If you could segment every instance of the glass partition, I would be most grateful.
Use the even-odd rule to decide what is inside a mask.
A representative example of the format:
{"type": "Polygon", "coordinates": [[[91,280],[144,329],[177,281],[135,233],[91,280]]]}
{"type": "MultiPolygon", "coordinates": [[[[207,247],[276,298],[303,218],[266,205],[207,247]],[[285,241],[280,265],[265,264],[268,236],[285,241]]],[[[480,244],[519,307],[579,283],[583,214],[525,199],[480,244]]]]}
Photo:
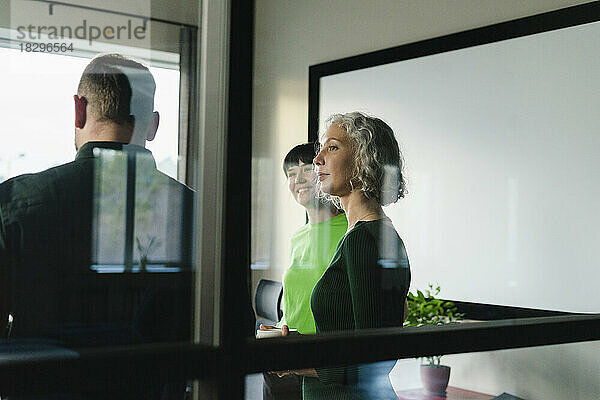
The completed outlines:
{"type": "MultiPolygon", "coordinates": [[[[597,256],[589,252],[597,243],[598,205],[596,194],[600,188],[595,172],[598,158],[598,119],[591,110],[597,102],[599,66],[595,44],[600,25],[591,14],[576,10],[571,15],[574,22],[554,25],[547,20],[514,22],[515,30],[493,27],[310,66],[309,129],[306,142],[290,140],[283,130],[272,140],[258,131],[253,150],[252,255],[252,284],[258,307],[271,292],[257,291],[269,281],[282,282],[282,291],[269,300],[274,312],[257,310],[259,320],[309,333],[320,332],[309,320],[323,311],[314,309],[327,298],[327,314],[341,316],[342,307],[333,309],[338,300],[356,313],[347,327],[358,328],[357,306],[366,305],[370,316],[403,304],[406,288],[417,298],[420,291],[427,298],[451,299],[464,319],[483,320],[598,312],[593,280],[597,256]],[[370,224],[388,227],[393,239],[371,229],[373,271],[380,275],[361,280],[358,288],[352,287],[352,272],[338,270],[348,291],[337,281],[318,302],[325,282],[330,281],[340,260],[358,260],[366,252],[352,240],[370,224]],[[411,272],[405,289],[394,289],[391,266],[405,264],[411,272]],[[358,208],[348,195],[351,191],[362,192],[364,203],[358,208]],[[388,257],[401,244],[404,254],[388,257]]],[[[282,113],[293,106],[293,99],[280,95],[276,117],[289,124],[304,123],[282,113]]],[[[365,328],[386,327],[386,321],[372,321],[365,328]]],[[[259,95],[266,89],[260,80],[256,85],[259,95]]]]}
{"type": "Polygon", "coordinates": [[[394,360],[376,363],[319,368],[285,369],[246,376],[246,399],[323,399],[343,393],[344,398],[413,400],[420,399],[460,399],[467,400],[560,398],[579,399],[594,399],[600,386],[596,378],[600,372],[600,366],[594,356],[599,350],[600,341],[515,349],[448,355],[442,356],[439,366],[436,359],[420,358],[394,360]],[[328,372],[341,372],[345,381],[335,381],[328,372]]]}
{"type": "MultiPolygon", "coordinates": [[[[76,161],[52,160],[59,166],[43,173],[8,179],[0,184],[0,313],[7,323],[6,340],[0,343],[0,396],[59,393],[58,397],[195,398],[239,399],[246,398],[265,398],[282,386],[284,398],[430,398],[445,394],[447,398],[539,397],[591,398],[597,391],[598,364],[593,359],[600,336],[600,318],[596,315],[570,315],[564,311],[581,311],[528,303],[508,303],[458,295],[453,280],[439,279],[428,267],[444,268],[443,260],[470,252],[459,244],[444,253],[441,241],[421,242],[423,238],[447,236],[448,241],[463,237],[446,228],[438,211],[396,212],[413,198],[445,200],[439,192],[427,192],[427,179],[412,171],[422,154],[407,144],[405,129],[376,108],[370,111],[380,120],[345,111],[317,129],[309,129],[307,142],[291,140],[283,130],[272,142],[252,131],[252,91],[256,89],[255,104],[271,94],[259,79],[252,86],[253,2],[202,2],[202,19],[211,25],[201,33],[203,48],[195,50],[195,27],[173,25],[143,17],[131,27],[152,30],[152,40],[142,43],[113,43],[98,39],[109,51],[122,51],[151,65],[137,77],[138,64],[108,70],[122,90],[113,95],[117,113],[99,118],[105,108],[94,109],[94,79],[69,94],[77,152],[76,161]],[[85,142],[86,123],[99,122],[95,135],[115,127],[114,135],[151,139],[158,124],[158,72],[151,68],[166,66],[178,52],[179,73],[167,86],[179,84],[177,154],[165,149],[165,168],[157,157],[164,147],[150,148],[139,142],[109,140],[85,142]],[[423,392],[418,358],[431,356],[436,363],[451,367],[449,388],[423,392]],[[257,322],[252,328],[247,293],[250,269],[257,322]],[[413,221],[426,221],[425,230],[413,229],[413,221]],[[157,86],[156,93],[147,87],[149,74],[157,86]],[[155,106],[147,109],[149,93],[155,106]],[[569,382],[559,388],[561,375],[569,382]],[[575,377],[574,371],[593,371],[575,377]],[[196,51],[201,64],[195,69],[196,51]]],[[[473,233],[473,246],[487,244],[485,229],[477,230],[481,210],[474,207],[473,219],[468,212],[452,217],[459,228],[473,233]]],[[[528,20],[466,33],[466,38],[495,37],[493,32],[519,36],[528,20]]],[[[18,18],[37,18],[36,27],[67,5],[41,2],[28,15],[20,10],[18,18]]],[[[306,123],[305,118],[287,114],[285,105],[298,99],[282,96],[272,113],[287,126],[306,123]]],[[[460,283],[472,284],[482,293],[481,271],[460,274],[460,283]]],[[[448,39],[454,49],[474,45],[459,34],[448,39]]],[[[90,61],[92,40],[87,39],[76,56],[90,61]]],[[[559,12],[533,22],[542,26],[566,16],[559,12]]],[[[134,11],[124,3],[115,25],[134,11]]],[[[509,209],[520,198],[509,190],[509,209]]],[[[311,101],[310,125],[319,115],[311,101]]],[[[311,92],[314,96],[315,68],[311,68],[311,92]]],[[[508,232],[521,226],[509,218],[508,232]]],[[[570,23],[577,25],[584,6],[570,23]]],[[[275,76],[275,85],[291,84],[275,76]]],[[[497,296],[496,286],[484,294],[497,296]]],[[[431,370],[448,372],[437,364],[431,370]]],[[[541,262],[552,258],[540,253],[541,262]]]]}
{"type": "MultiPolygon", "coordinates": [[[[0,155],[0,182],[20,174],[38,172],[73,160],[75,153],[72,122],[72,96],[77,90],[80,76],[92,57],[101,53],[117,53],[134,57],[148,65],[156,83],[155,108],[160,111],[161,119],[155,140],[148,142],[147,146],[154,153],[159,169],[175,179],[178,179],[179,137],[180,57],[179,52],[153,51],[147,50],[142,52],[134,47],[110,43],[95,44],[84,52],[75,47],[73,51],[31,51],[21,50],[20,46],[25,43],[38,43],[38,41],[19,40],[15,29],[0,28],[0,56],[4,62],[0,67],[0,82],[4,88],[0,105],[4,111],[6,132],[21,131],[19,135],[6,135],[3,139],[3,144],[0,155]],[[36,110],[36,116],[23,125],[19,117],[23,105],[32,101],[30,93],[38,93],[32,105],[36,110]]],[[[75,38],[72,42],[76,45],[82,41],[75,38]]]]}
{"type": "MultiPolygon", "coordinates": [[[[522,20],[310,66],[309,128],[305,140],[290,139],[282,128],[306,122],[284,113],[295,108],[289,81],[271,85],[256,79],[258,98],[277,92],[274,110],[270,121],[278,127],[271,137],[258,131],[253,150],[252,273],[258,337],[279,337],[288,325],[292,337],[298,333],[314,339],[335,332],[340,350],[334,356],[342,359],[354,350],[347,337],[377,335],[391,327],[433,325],[425,330],[397,329],[429,337],[432,346],[441,346],[433,332],[456,329],[458,335],[443,344],[446,351],[467,339],[474,349],[487,340],[502,342],[500,331],[487,330],[489,321],[510,323],[517,327],[540,323],[540,330],[530,334],[536,339],[566,336],[546,318],[594,315],[598,308],[579,294],[595,290],[589,280],[595,260],[588,252],[595,242],[594,217],[598,212],[594,194],[599,184],[592,172],[598,156],[595,131],[598,122],[587,106],[597,100],[589,89],[598,83],[594,42],[598,28],[597,15],[580,8],[563,14],[522,20]],[[484,328],[488,338],[473,333],[484,328]],[[358,197],[365,207],[356,207],[358,197]]],[[[497,386],[456,386],[453,396],[480,395],[494,398],[502,393],[497,386]]],[[[408,379],[397,395],[419,398],[416,384],[408,379]]],[[[311,349],[290,341],[289,350],[298,358],[311,349]]],[[[249,375],[247,385],[249,392],[263,390],[262,382],[249,375]]],[[[356,348],[356,353],[375,355],[374,348],[356,348]]],[[[402,334],[388,343],[401,349],[402,334]]],[[[509,347],[527,346],[514,342],[497,345],[509,347]]],[[[597,332],[596,322],[590,321],[589,332],[597,332]]],[[[506,392],[526,393],[508,385],[506,392]]],[[[517,328],[508,336],[519,337],[517,328]]],[[[259,126],[267,128],[259,114],[259,126]]]]}
{"type": "Polygon", "coordinates": [[[0,98],[4,126],[0,151],[0,244],[2,311],[6,346],[53,346],[68,352],[73,348],[158,342],[191,341],[192,333],[195,231],[195,196],[202,189],[186,176],[198,159],[188,158],[189,133],[195,127],[179,121],[187,121],[195,60],[189,56],[196,27],[151,19],[150,2],[138,2],[137,8],[117,11],[48,2],[22,1],[1,6],[10,18],[0,28],[0,86],[4,87],[0,98]]]}

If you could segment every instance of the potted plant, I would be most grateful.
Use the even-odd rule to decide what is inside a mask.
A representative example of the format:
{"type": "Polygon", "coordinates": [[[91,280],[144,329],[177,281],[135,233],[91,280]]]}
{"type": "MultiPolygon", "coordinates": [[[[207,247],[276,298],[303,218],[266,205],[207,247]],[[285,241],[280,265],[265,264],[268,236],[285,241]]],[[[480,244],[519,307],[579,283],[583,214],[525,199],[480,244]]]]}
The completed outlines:
{"type": "MultiPolygon", "coordinates": [[[[435,287],[430,283],[428,287],[424,292],[417,290],[416,293],[408,292],[408,313],[404,326],[413,326],[438,325],[459,322],[465,315],[457,312],[457,308],[452,302],[440,300],[436,298],[440,292],[440,285],[435,287]]],[[[431,394],[445,395],[450,375],[450,366],[440,365],[441,355],[424,357],[425,362],[421,365],[420,370],[421,380],[426,391],[431,394]]]]}
{"type": "Polygon", "coordinates": [[[140,268],[139,272],[147,272],[146,267],[148,263],[148,257],[152,249],[160,244],[160,241],[156,240],[156,237],[147,235],[147,240],[146,245],[143,245],[139,237],[136,237],[137,248],[140,254],[140,260],[139,264],[140,268]]]}

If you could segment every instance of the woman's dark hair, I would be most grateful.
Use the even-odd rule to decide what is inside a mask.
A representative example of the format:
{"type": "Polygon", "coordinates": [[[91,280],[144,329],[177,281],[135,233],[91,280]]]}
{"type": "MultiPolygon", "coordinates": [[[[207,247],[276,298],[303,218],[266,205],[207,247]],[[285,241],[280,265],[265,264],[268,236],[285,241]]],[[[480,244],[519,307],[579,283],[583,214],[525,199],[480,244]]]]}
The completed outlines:
{"type": "Polygon", "coordinates": [[[297,145],[288,152],[284,159],[283,164],[283,171],[287,178],[288,175],[288,169],[293,166],[297,166],[301,160],[304,164],[312,164],[315,156],[315,143],[311,142],[297,145]]]}

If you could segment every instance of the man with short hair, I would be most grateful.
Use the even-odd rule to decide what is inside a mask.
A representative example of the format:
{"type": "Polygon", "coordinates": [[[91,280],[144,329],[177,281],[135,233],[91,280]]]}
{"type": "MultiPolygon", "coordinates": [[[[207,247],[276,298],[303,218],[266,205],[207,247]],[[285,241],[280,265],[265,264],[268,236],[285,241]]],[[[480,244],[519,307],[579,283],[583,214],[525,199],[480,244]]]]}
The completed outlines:
{"type": "Polygon", "coordinates": [[[84,70],[74,99],[75,111],[75,146],[78,152],[74,161],[39,173],[17,176],[0,185],[0,321],[12,320],[9,334],[16,338],[35,337],[59,339],[64,343],[81,346],[162,341],[188,340],[190,335],[191,299],[191,280],[177,280],[175,276],[168,283],[152,281],[152,274],[141,274],[153,263],[189,272],[191,255],[192,190],[158,171],[151,153],[145,149],[146,142],[154,139],[159,123],[159,114],[154,109],[155,82],[148,68],[133,60],[116,53],[95,57],[84,70]],[[103,267],[122,266],[122,275],[98,274],[103,267]],[[136,279],[137,285],[120,283],[126,279],[136,279]]]}

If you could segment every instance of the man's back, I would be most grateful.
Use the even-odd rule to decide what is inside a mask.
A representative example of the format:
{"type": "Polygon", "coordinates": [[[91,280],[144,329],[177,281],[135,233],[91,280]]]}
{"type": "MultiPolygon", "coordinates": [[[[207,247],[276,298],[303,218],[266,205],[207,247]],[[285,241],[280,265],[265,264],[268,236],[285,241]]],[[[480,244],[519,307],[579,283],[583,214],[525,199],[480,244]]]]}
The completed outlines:
{"type": "Polygon", "coordinates": [[[13,335],[30,336],[41,333],[39,329],[58,319],[60,283],[66,272],[89,264],[90,241],[84,239],[90,236],[91,229],[93,158],[76,161],[35,174],[23,175],[9,180],[0,186],[0,254],[2,273],[2,317],[5,322],[9,311],[14,317],[13,335]]]}
{"type": "Polygon", "coordinates": [[[192,196],[191,190],[156,170],[151,154],[141,147],[133,146],[134,151],[122,151],[122,144],[104,142],[87,144],[81,147],[75,161],[39,173],[16,177],[0,185],[0,224],[1,310],[4,321],[10,312],[14,318],[13,335],[17,337],[48,337],[80,345],[123,343],[158,340],[184,340],[188,334],[190,291],[191,281],[180,276],[189,274],[191,233],[190,229],[192,196]],[[134,274],[132,268],[152,262],[179,267],[179,273],[153,274],[141,272],[134,274]],[[157,312],[175,324],[168,333],[154,327],[158,317],[150,317],[157,312]],[[124,267],[120,274],[101,274],[110,265],[124,267]],[[137,166],[134,177],[130,177],[132,165],[137,166]]]}

